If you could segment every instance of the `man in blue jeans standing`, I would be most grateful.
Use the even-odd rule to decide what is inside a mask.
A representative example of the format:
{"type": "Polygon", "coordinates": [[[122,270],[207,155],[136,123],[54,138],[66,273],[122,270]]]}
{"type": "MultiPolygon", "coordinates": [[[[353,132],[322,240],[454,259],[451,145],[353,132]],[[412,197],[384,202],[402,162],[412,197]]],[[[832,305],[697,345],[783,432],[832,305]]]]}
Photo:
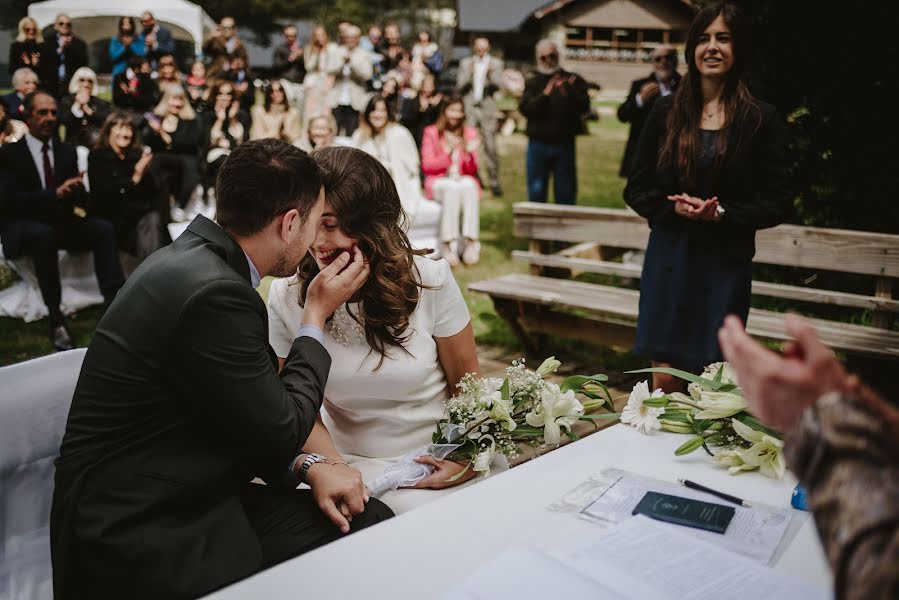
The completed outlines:
{"type": "Polygon", "coordinates": [[[535,73],[527,80],[518,110],[528,118],[526,132],[529,139],[526,161],[528,198],[532,202],[546,202],[550,174],[552,174],[555,200],[557,204],[576,204],[577,182],[575,155],[575,135],[585,132],[583,119],[590,107],[587,82],[580,76],[559,67],[559,48],[552,40],[542,39],[536,46],[537,69],[535,73]]]}

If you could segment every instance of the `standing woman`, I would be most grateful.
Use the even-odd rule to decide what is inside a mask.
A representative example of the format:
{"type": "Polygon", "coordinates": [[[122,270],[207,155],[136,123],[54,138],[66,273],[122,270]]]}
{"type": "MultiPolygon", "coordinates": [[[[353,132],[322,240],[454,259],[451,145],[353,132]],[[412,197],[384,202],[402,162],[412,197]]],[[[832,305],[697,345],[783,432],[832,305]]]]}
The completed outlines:
{"type": "Polygon", "coordinates": [[[318,25],[313,30],[310,42],[304,52],[304,61],[306,72],[304,80],[305,100],[303,115],[310,115],[326,114],[331,111],[327,103],[327,95],[334,83],[334,76],[329,74],[338,68],[342,60],[340,51],[337,45],[330,41],[324,26],[318,25]]]}
{"type": "Polygon", "coordinates": [[[251,108],[252,126],[250,133],[250,139],[275,138],[292,143],[301,137],[302,133],[300,114],[295,108],[289,105],[286,93],[280,80],[273,80],[263,89],[264,101],[262,106],[255,105],[251,108]]]}
{"type": "Polygon", "coordinates": [[[353,135],[353,146],[375,157],[389,172],[396,187],[407,221],[407,225],[413,221],[421,198],[421,184],[419,154],[414,139],[408,129],[397,123],[391,108],[385,100],[378,96],[373,96],[360,116],[360,125],[353,135]]]}
{"type": "Polygon", "coordinates": [[[142,152],[132,116],[124,111],[116,111],[107,118],[101,130],[96,146],[90,153],[88,161],[88,172],[91,183],[91,203],[89,207],[92,215],[108,220],[114,225],[119,248],[137,258],[139,263],[156,250],[172,241],[167,231],[168,207],[164,193],[150,169],[153,154],[142,152]]]}
{"type": "Polygon", "coordinates": [[[443,204],[440,228],[441,255],[452,267],[458,264],[460,250],[464,264],[472,265],[478,262],[480,253],[479,232],[479,201],[481,188],[477,178],[479,138],[477,128],[465,126],[465,111],[461,97],[455,96],[448,99],[443,106],[436,123],[424,129],[421,153],[421,160],[426,196],[443,204]],[[464,248],[459,248],[458,241],[460,237],[464,239],[464,248]]]}
{"type": "Polygon", "coordinates": [[[112,63],[111,75],[114,77],[123,72],[128,68],[131,57],[136,56],[145,57],[146,46],[143,35],[136,32],[134,19],[129,16],[124,16],[119,19],[117,35],[110,39],[109,50],[109,57],[112,63]]]}
{"type": "MultiPolygon", "coordinates": [[[[651,359],[654,367],[672,366],[698,373],[706,363],[722,360],[716,334],[727,314],[735,314],[745,321],[749,312],[755,231],[782,223],[790,212],[791,193],[788,187],[781,119],[772,106],[752,97],[744,81],[748,56],[746,25],[735,6],[719,3],[699,11],[690,28],[685,51],[688,71],[675,93],[659,100],[649,116],[639,143],[635,165],[624,194],[628,204],[649,222],[651,229],[642,276],[635,351],[651,359]]],[[[653,387],[669,392],[682,388],[680,382],[667,375],[654,373],[653,387]]]]}
{"type": "Polygon", "coordinates": [[[27,67],[36,73],[41,73],[41,47],[44,41],[37,23],[33,18],[25,16],[18,22],[18,34],[15,41],[11,43],[9,50],[8,71],[11,76],[19,68],[27,67]]]}

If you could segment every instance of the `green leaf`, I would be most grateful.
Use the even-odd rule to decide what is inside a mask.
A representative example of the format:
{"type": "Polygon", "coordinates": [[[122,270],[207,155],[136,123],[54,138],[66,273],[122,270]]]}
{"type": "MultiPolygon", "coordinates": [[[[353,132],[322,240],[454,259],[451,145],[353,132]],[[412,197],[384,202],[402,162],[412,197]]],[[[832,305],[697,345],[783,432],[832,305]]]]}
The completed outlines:
{"type": "Polygon", "coordinates": [[[567,437],[573,442],[577,442],[580,438],[576,433],[570,430],[566,429],[563,430],[567,437]]]}
{"type": "Polygon", "coordinates": [[[601,374],[596,374],[591,376],[579,375],[568,376],[560,385],[560,389],[564,392],[569,390],[573,390],[577,391],[585,386],[584,385],[591,382],[599,385],[608,380],[608,376],[601,374]]]}
{"type": "Polygon", "coordinates": [[[744,424],[756,430],[769,435],[778,439],[782,439],[782,434],[764,425],[753,416],[744,412],[739,414],[735,418],[744,424]]]}
{"type": "Polygon", "coordinates": [[[713,379],[716,383],[720,383],[722,381],[724,365],[723,363],[719,367],[713,379]]]}
{"type": "Polygon", "coordinates": [[[510,384],[508,378],[505,378],[500,389],[501,393],[502,400],[510,400],[510,384]]]}
{"type": "Polygon", "coordinates": [[[701,436],[694,436],[675,450],[675,455],[679,456],[691,453],[702,446],[704,442],[704,438],[701,436]]]}
{"type": "Polygon", "coordinates": [[[661,396],[663,397],[648,398],[643,401],[643,405],[648,407],[655,408],[662,408],[667,407],[670,401],[667,397],[661,396]]]}
{"type": "Polygon", "coordinates": [[[461,478],[471,467],[473,463],[473,459],[468,462],[464,470],[451,477],[446,481],[454,482],[461,478]]]}
{"type": "Polygon", "coordinates": [[[628,371],[624,372],[627,374],[646,373],[652,373],[656,372],[669,374],[693,383],[697,383],[714,391],[719,391],[724,384],[707,379],[682,370],[666,367],[658,367],[656,368],[650,368],[628,371]]]}
{"type": "Polygon", "coordinates": [[[679,422],[688,424],[692,422],[688,415],[682,412],[675,411],[669,412],[667,410],[663,413],[662,418],[666,420],[679,422]]]}

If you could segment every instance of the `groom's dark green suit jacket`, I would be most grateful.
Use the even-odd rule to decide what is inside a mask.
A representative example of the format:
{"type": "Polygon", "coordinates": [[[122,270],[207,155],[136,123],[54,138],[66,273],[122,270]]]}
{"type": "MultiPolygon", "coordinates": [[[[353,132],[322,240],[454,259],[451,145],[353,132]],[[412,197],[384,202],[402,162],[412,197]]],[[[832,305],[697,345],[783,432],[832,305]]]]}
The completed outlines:
{"type": "Polygon", "coordinates": [[[199,216],[172,245],[153,254],[131,276],[101,321],[88,350],[77,385],[57,464],[51,527],[55,598],[192,598],[260,570],[263,560],[258,540],[241,505],[240,492],[257,475],[271,485],[289,483],[289,467],[315,423],[330,365],[330,356],[316,340],[306,337],[296,339],[279,376],[275,355],[269,346],[266,306],[251,285],[247,258],[235,241],[212,221],[199,216]]]}

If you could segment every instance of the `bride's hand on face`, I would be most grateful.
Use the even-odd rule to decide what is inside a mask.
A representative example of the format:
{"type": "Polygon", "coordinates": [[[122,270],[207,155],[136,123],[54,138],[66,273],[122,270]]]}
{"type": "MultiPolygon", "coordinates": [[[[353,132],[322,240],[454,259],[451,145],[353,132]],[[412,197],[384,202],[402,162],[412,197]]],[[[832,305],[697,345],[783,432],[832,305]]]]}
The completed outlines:
{"type": "Polygon", "coordinates": [[[429,465],[434,467],[434,472],[416,484],[413,488],[443,489],[458,485],[472,479],[477,473],[470,468],[462,476],[455,480],[448,481],[453,477],[460,473],[466,469],[467,464],[459,463],[453,461],[436,459],[435,457],[425,455],[416,459],[418,463],[429,465]]]}
{"type": "Polygon", "coordinates": [[[354,247],[351,253],[344,252],[325,268],[312,280],[307,291],[306,303],[303,320],[304,324],[318,324],[322,327],[326,318],[355,294],[369,278],[370,268],[358,247],[354,247]]]}
{"type": "Polygon", "coordinates": [[[344,464],[334,464],[316,463],[309,468],[306,478],[317,504],[324,514],[344,533],[348,533],[353,516],[362,513],[369,498],[369,493],[364,484],[361,472],[344,464]]]}

